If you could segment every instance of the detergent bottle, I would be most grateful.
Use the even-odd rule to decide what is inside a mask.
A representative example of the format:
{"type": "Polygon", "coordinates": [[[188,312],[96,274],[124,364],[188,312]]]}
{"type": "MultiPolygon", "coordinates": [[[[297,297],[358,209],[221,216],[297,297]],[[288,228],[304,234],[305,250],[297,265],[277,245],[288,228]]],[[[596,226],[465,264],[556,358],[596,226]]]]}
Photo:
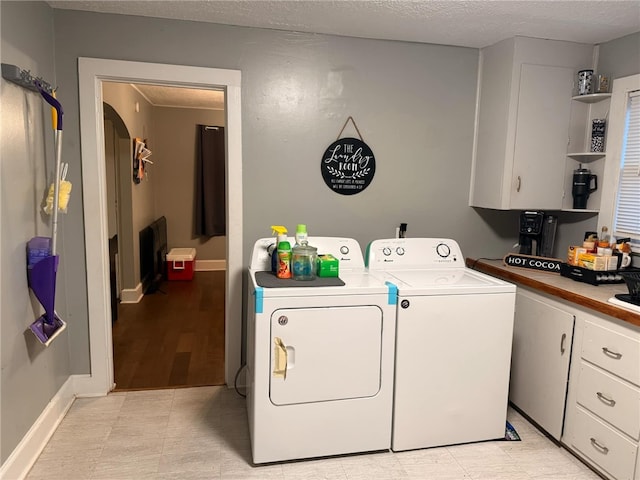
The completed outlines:
{"type": "Polygon", "coordinates": [[[277,264],[276,277],[284,279],[289,279],[292,277],[291,268],[291,246],[289,241],[288,241],[286,228],[282,226],[274,226],[273,229],[278,234],[277,245],[277,264]]]}
{"type": "Polygon", "coordinates": [[[297,245],[304,246],[308,244],[308,236],[306,226],[305,224],[298,224],[296,230],[295,238],[296,240],[295,246],[299,246],[297,245]]]}
{"type": "Polygon", "coordinates": [[[277,274],[278,264],[277,246],[279,241],[279,237],[281,234],[285,234],[288,232],[284,226],[271,226],[272,231],[272,235],[276,235],[275,242],[267,247],[267,252],[269,253],[271,260],[271,271],[274,275],[277,274]]]}

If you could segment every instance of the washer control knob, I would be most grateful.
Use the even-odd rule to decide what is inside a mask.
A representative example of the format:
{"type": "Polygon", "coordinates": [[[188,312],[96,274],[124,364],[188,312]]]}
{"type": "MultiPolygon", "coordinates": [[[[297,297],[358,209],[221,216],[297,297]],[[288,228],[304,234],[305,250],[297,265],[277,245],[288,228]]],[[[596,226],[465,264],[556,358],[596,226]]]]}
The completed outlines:
{"type": "Polygon", "coordinates": [[[348,254],[349,252],[349,248],[346,246],[341,246],[340,248],[340,252],[344,255],[348,254]]]}
{"type": "Polygon", "coordinates": [[[391,255],[391,249],[388,247],[384,247],[383,249],[383,253],[386,257],[387,256],[391,255]]]}
{"type": "Polygon", "coordinates": [[[450,248],[447,244],[443,243],[441,243],[436,246],[436,252],[439,256],[443,258],[447,258],[450,254],[451,253],[450,248]]]}
{"type": "Polygon", "coordinates": [[[397,247],[396,249],[396,253],[401,256],[404,255],[405,251],[403,247],[397,247]]]}

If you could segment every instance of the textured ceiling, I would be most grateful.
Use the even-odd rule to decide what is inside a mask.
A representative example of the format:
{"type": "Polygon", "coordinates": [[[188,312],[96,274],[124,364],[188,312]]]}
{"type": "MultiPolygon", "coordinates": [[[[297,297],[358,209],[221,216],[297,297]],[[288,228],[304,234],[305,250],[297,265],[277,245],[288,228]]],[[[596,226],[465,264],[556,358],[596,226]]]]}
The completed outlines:
{"type": "MultiPolygon", "coordinates": [[[[99,1],[63,0],[46,2],[55,8],[195,21],[242,26],[377,39],[393,40],[481,48],[514,36],[525,36],[597,44],[640,31],[640,0],[609,0],[593,1],[571,0],[523,1],[501,0],[412,0],[187,0],[99,1]]],[[[145,85],[137,88],[154,105],[221,109],[223,104],[222,92],[202,91],[145,85]]]]}
{"type": "Polygon", "coordinates": [[[72,1],[48,1],[52,7],[57,8],[197,21],[233,25],[358,37],[462,46],[480,48],[517,35],[597,44],[640,31],[640,0],[610,0],[592,1],[570,0],[523,0],[519,1],[501,0],[431,0],[201,0],[179,1],[164,0],[128,1],[72,1]]]}

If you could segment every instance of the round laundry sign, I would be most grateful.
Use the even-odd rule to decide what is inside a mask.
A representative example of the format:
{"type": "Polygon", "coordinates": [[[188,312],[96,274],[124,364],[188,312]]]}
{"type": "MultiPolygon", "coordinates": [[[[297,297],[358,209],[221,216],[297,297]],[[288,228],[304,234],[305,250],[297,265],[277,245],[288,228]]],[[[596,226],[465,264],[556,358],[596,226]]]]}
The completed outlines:
{"type": "Polygon", "coordinates": [[[344,195],[352,195],[363,191],[371,182],[375,173],[375,158],[372,151],[366,143],[359,139],[353,138],[342,138],[331,144],[324,153],[321,164],[321,172],[326,185],[335,192],[344,195]]]}

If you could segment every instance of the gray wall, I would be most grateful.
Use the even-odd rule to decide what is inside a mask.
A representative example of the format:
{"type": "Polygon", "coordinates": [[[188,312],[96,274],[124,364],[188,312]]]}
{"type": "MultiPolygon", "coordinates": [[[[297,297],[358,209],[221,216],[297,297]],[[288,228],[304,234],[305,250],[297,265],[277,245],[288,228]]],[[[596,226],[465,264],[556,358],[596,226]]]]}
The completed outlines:
{"type": "Polygon", "coordinates": [[[600,73],[607,74],[613,79],[640,73],[640,32],[632,34],[600,45],[598,66],[597,71],[600,73]]]}
{"type": "Polygon", "coordinates": [[[123,265],[121,277],[123,289],[135,289],[140,282],[139,232],[157,218],[154,199],[155,192],[158,188],[153,173],[153,166],[147,171],[149,175],[144,177],[138,185],[133,182],[133,169],[132,158],[133,138],[146,139],[149,145],[153,145],[154,139],[152,126],[153,108],[140,93],[127,83],[103,82],[103,100],[112,107],[122,120],[131,138],[130,153],[123,158],[119,158],[122,179],[126,178],[126,182],[120,181],[120,188],[127,191],[122,192],[122,197],[132,200],[128,202],[123,201],[121,207],[131,211],[122,216],[121,221],[127,220],[130,224],[124,226],[120,241],[122,249],[130,251],[128,257],[132,259],[132,263],[123,265]],[[139,106],[139,112],[135,110],[136,101],[139,106]]]}
{"type": "MultiPolygon", "coordinates": [[[[478,51],[473,49],[291,33],[178,21],[58,10],[54,12],[56,36],[56,64],[61,93],[68,100],[68,142],[65,146],[70,163],[80,164],[79,127],[77,117],[77,60],[79,56],[238,69],[242,71],[243,138],[244,256],[246,265],[255,238],[271,235],[271,224],[285,224],[292,230],[297,223],[307,223],[311,235],[339,235],[355,237],[364,246],[373,239],[392,236],[399,222],[407,222],[409,236],[450,236],[459,240],[466,255],[501,256],[514,243],[515,217],[488,212],[479,213],[467,206],[473,129],[478,51]],[[376,155],[377,173],[370,187],[358,195],[346,197],[335,194],[325,186],[319,172],[322,153],[335,140],[348,115],[353,116],[363,136],[376,155]]],[[[73,343],[73,363],[80,369],[89,369],[86,343],[73,343]]],[[[83,280],[73,292],[84,303],[76,313],[86,317],[86,287],[83,280]]],[[[86,318],[77,332],[87,338],[86,318]]],[[[81,230],[83,221],[79,215],[73,224],[81,230]]],[[[353,128],[347,128],[345,135],[357,135],[353,128]]]]}
{"type": "MultiPolygon", "coordinates": [[[[25,244],[31,237],[51,235],[50,217],[41,214],[41,202],[51,180],[54,167],[54,149],[50,110],[39,94],[31,92],[3,79],[1,84],[0,173],[0,260],[0,330],[1,369],[0,384],[0,462],[4,463],[19,442],[70,375],[69,347],[70,327],[48,347],[42,346],[27,328],[44,311],[27,287],[25,244]]],[[[46,4],[29,2],[18,4],[2,1],[0,5],[2,62],[15,65],[55,85],[53,20],[51,10],[46,4]]],[[[70,325],[75,319],[70,317],[66,302],[70,273],[68,265],[77,261],[65,240],[65,231],[58,233],[60,264],[58,274],[56,311],[70,325]]],[[[82,198],[73,191],[68,216],[60,215],[60,225],[80,215],[82,198]]]]}
{"type": "Polygon", "coordinates": [[[158,215],[165,215],[167,219],[168,248],[196,247],[198,260],[226,260],[226,237],[198,237],[194,235],[195,227],[195,176],[198,135],[198,125],[225,126],[225,111],[187,108],[153,107],[153,117],[152,126],[154,138],[151,173],[157,185],[155,197],[155,210],[158,215]]]}

